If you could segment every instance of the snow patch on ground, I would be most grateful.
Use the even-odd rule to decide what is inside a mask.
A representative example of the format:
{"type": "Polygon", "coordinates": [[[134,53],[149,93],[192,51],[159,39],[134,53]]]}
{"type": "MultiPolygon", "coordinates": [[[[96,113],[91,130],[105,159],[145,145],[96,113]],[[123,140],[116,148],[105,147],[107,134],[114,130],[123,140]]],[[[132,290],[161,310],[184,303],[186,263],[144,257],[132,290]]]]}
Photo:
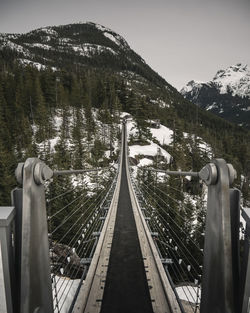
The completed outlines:
{"type": "Polygon", "coordinates": [[[58,33],[56,31],[49,27],[44,27],[46,28],[41,28],[37,30],[40,31],[41,31],[47,34],[55,36],[58,36],[58,33]]]}
{"type": "Polygon", "coordinates": [[[59,42],[60,44],[67,43],[73,41],[69,38],[59,38],[59,42]]]}
{"type": "Polygon", "coordinates": [[[207,111],[211,110],[215,108],[218,108],[218,104],[216,102],[212,102],[214,103],[212,104],[207,107],[206,108],[207,111]]]}
{"type": "Polygon", "coordinates": [[[144,145],[144,146],[139,145],[135,145],[129,146],[129,154],[131,157],[135,157],[136,155],[155,156],[160,154],[166,158],[169,163],[171,159],[171,155],[168,152],[163,149],[158,145],[152,142],[148,145],[144,145]]]}
{"type": "MultiPolygon", "coordinates": [[[[198,142],[198,147],[200,151],[207,154],[210,159],[212,159],[214,155],[213,152],[211,145],[204,141],[201,137],[197,137],[196,139],[198,142]]],[[[184,139],[185,137],[186,139],[190,136],[193,141],[195,141],[195,135],[190,135],[189,133],[183,132],[184,139]]],[[[190,148],[191,150],[191,147],[190,148]]]]}
{"type": "Polygon", "coordinates": [[[26,59],[19,59],[20,63],[24,65],[29,65],[35,67],[39,70],[45,70],[46,68],[46,66],[41,64],[37,62],[34,62],[30,60],[26,59]]]}
{"type": "Polygon", "coordinates": [[[165,126],[164,125],[160,125],[160,128],[150,128],[150,130],[154,138],[162,145],[169,145],[172,141],[173,131],[165,126]]]}
{"type": "Polygon", "coordinates": [[[106,37],[112,41],[117,45],[120,46],[120,41],[112,34],[108,32],[105,32],[103,33],[105,37],[106,37]]]}
{"type": "MultiPolygon", "coordinates": [[[[21,59],[21,58],[17,60],[23,65],[29,65],[35,67],[40,71],[40,70],[44,70],[48,68],[47,66],[43,65],[40,63],[36,62],[26,59],[21,59]]],[[[51,67],[52,71],[57,71],[57,68],[53,67],[51,67]]]]}
{"type": "Polygon", "coordinates": [[[23,55],[27,57],[31,56],[30,52],[26,49],[24,48],[20,45],[14,43],[9,40],[3,39],[5,40],[1,43],[0,48],[0,49],[5,48],[9,48],[9,49],[17,51],[18,53],[22,53],[23,55]]]}
{"type": "Polygon", "coordinates": [[[200,303],[201,293],[201,289],[193,286],[187,285],[189,286],[186,286],[176,287],[176,290],[180,299],[183,300],[187,301],[191,303],[200,303]],[[198,299],[197,296],[197,292],[198,294],[198,299]]]}
{"type": "Polygon", "coordinates": [[[153,164],[153,161],[147,158],[144,158],[140,159],[140,160],[138,164],[138,166],[148,166],[153,164]]]}
{"type": "Polygon", "coordinates": [[[69,309],[71,305],[77,289],[79,285],[80,281],[80,279],[78,279],[72,280],[66,277],[63,277],[55,276],[52,287],[53,289],[53,300],[54,308],[55,308],[57,304],[60,309],[60,313],[68,313],[69,309]],[[54,287],[56,284],[56,290],[54,287]]]}
{"type": "Polygon", "coordinates": [[[85,43],[86,44],[76,45],[69,45],[67,46],[71,47],[74,52],[78,52],[81,56],[91,57],[94,54],[100,54],[104,52],[108,52],[115,55],[117,54],[113,49],[99,45],[95,44],[91,44],[85,43]]]}
{"type": "MultiPolygon", "coordinates": [[[[151,141],[149,145],[133,145],[129,146],[130,156],[133,157],[140,155],[154,157],[152,156],[160,155],[166,158],[167,162],[170,162],[171,158],[171,155],[157,144],[151,141]]],[[[169,144],[172,140],[171,139],[172,131],[168,128],[162,125],[161,124],[159,129],[153,128],[149,128],[153,136],[161,145],[165,143],[165,144],[169,144]]],[[[127,128],[128,140],[132,136],[136,136],[137,132],[136,122],[133,119],[131,115],[125,112],[121,112],[121,118],[127,117],[127,128]]],[[[139,164],[141,166],[152,164],[153,160],[146,157],[141,160],[139,164]]]]}
{"type": "Polygon", "coordinates": [[[35,47],[47,50],[52,50],[54,49],[50,46],[45,44],[35,43],[31,44],[27,43],[25,43],[25,45],[31,47],[35,47]]]}

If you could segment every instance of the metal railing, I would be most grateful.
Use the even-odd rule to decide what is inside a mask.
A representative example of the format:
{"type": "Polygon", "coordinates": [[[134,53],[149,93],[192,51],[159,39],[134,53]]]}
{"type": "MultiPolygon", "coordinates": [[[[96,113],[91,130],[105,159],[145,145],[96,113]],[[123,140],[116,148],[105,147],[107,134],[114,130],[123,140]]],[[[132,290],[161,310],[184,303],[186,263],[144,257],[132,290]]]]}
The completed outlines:
{"type": "MultiPolygon", "coordinates": [[[[52,294],[53,285],[57,284],[57,280],[53,280],[53,270],[50,258],[52,240],[48,236],[48,226],[44,184],[53,177],[54,172],[37,158],[30,158],[24,163],[19,164],[16,171],[17,181],[23,186],[12,191],[12,207],[0,207],[0,312],[13,313],[42,312],[51,313],[58,309],[58,295],[52,294]]],[[[250,243],[250,209],[246,208],[242,209],[242,216],[246,223],[243,239],[239,237],[240,219],[240,191],[231,187],[235,177],[235,172],[232,166],[221,159],[215,159],[200,171],[195,173],[175,171],[176,172],[167,171],[166,175],[173,175],[196,176],[203,180],[208,188],[206,219],[204,252],[201,285],[201,296],[200,313],[218,312],[223,313],[227,312],[248,313],[250,305],[250,243]],[[240,259],[240,244],[244,240],[243,255],[240,259]]],[[[91,224],[97,226],[88,233],[80,231],[79,234],[85,243],[91,238],[89,234],[99,236],[116,183],[116,175],[104,199],[97,200],[90,209],[87,221],[92,220],[91,224]],[[94,223],[93,218],[98,222],[94,223]]],[[[150,227],[157,224],[158,234],[151,228],[151,235],[156,238],[162,229],[157,218],[152,222],[152,216],[144,213],[145,220],[150,227]]],[[[87,268],[98,240],[94,239],[87,255],[83,254],[81,259],[83,264],[87,268]]],[[[172,255],[169,259],[164,257],[161,258],[168,274],[169,263],[180,261],[172,255]]],[[[78,287],[82,285],[82,281],[86,275],[86,270],[83,270],[78,287]]],[[[148,213],[154,213],[154,206],[148,204],[148,213]]],[[[135,191],[140,198],[140,191],[134,183],[135,191]]],[[[65,254],[66,261],[70,264],[70,255],[65,254]]],[[[75,293],[70,310],[72,309],[77,293],[75,293]]],[[[79,253],[84,249],[84,245],[79,245],[79,253]]],[[[74,243],[78,243],[79,238],[74,239],[74,243]]],[[[87,170],[77,170],[82,173],[87,170]]],[[[170,244],[172,250],[173,238],[170,244]]],[[[65,277],[62,272],[60,277],[65,277]]],[[[69,245],[71,251],[74,248],[69,245]]],[[[64,172],[59,174],[70,174],[64,172]]],[[[61,268],[59,263],[59,272],[61,268]]]]}
{"type": "MultiPolygon", "coordinates": [[[[175,279],[179,274],[179,280],[185,282],[185,277],[194,281],[201,290],[201,296],[197,293],[197,298],[193,299],[194,305],[190,305],[191,311],[204,313],[215,312],[234,312],[245,313],[249,312],[250,280],[249,246],[250,230],[250,209],[242,209],[242,216],[246,222],[246,226],[244,242],[244,255],[240,260],[240,240],[239,236],[240,222],[240,190],[230,187],[237,175],[231,164],[227,164],[223,159],[215,159],[199,172],[167,171],[145,167],[144,170],[156,173],[163,173],[170,176],[195,176],[207,184],[207,204],[205,230],[205,240],[204,247],[197,246],[197,251],[201,250],[203,263],[192,266],[192,262],[186,261],[190,252],[186,250],[184,242],[180,242],[180,233],[184,231],[178,228],[176,223],[171,217],[171,206],[162,199],[171,197],[167,194],[163,195],[162,191],[157,195],[153,191],[156,186],[138,185],[133,179],[133,186],[139,200],[142,212],[163,262],[168,276],[170,271],[175,272],[175,279]],[[154,197],[159,197],[158,201],[154,201],[148,203],[146,197],[153,192],[154,197]],[[162,256],[162,251],[167,251],[168,258],[162,256]],[[187,273],[182,270],[185,266],[187,273]],[[153,206],[157,202],[157,207],[153,206]]],[[[181,213],[175,212],[178,218],[182,218],[181,213]]],[[[190,234],[186,234],[189,242],[191,242],[190,234]]],[[[181,311],[185,312],[180,300],[181,311]]],[[[172,281],[174,290],[178,287],[172,281]]],[[[182,207],[185,205],[182,199],[182,207]]],[[[193,259],[193,264],[197,261],[193,259]]],[[[189,259],[193,258],[190,254],[189,259]]]]}
{"type": "MultiPolygon", "coordinates": [[[[49,313],[60,312],[68,294],[69,286],[72,282],[66,274],[78,277],[81,267],[81,274],[74,292],[70,306],[67,310],[71,311],[89,266],[103,225],[107,214],[116,183],[117,172],[110,183],[102,190],[98,189],[96,196],[88,197],[90,203],[87,207],[83,200],[84,195],[73,196],[76,206],[71,210],[68,215],[74,214],[81,208],[85,209],[78,216],[82,220],[75,225],[76,229],[71,234],[70,246],[66,244],[61,238],[70,230],[63,228],[64,235],[54,241],[53,238],[68,218],[66,214],[59,225],[54,225],[50,229],[58,212],[62,212],[66,207],[59,207],[52,214],[49,207],[53,205],[53,201],[58,201],[60,197],[65,197],[73,190],[67,190],[47,201],[45,197],[49,186],[48,182],[54,176],[74,174],[82,174],[91,171],[109,170],[107,169],[88,169],[73,171],[53,171],[37,158],[31,158],[19,164],[16,170],[16,179],[23,188],[16,188],[12,193],[12,201],[13,207],[0,207],[0,308],[0,312],[12,313],[43,312],[49,313]],[[64,247],[64,258],[60,255],[55,257],[55,249],[64,247]],[[71,268],[78,257],[78,267],[71,268]],[[91,245],[86,246],[90,241],[91,245]],[[59,295],[59,287],[61,291],[59,295]]],[[[70,202],[66,205],[69,209],[70,202]]]]}

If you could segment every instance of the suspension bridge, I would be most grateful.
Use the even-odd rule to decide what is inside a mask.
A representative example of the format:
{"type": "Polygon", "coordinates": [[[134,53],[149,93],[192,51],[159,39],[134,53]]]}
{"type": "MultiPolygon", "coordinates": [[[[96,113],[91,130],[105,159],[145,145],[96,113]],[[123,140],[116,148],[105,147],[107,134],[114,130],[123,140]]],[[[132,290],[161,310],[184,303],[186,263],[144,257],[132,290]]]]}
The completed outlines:
{"type": "Polygon", "coordinates": [[[118,163],[114,166],[106,168],[54,171],[37,158],[30,158],[16,167],[16,178],[19,186],[11,192],[12,206],[0,208],[0,312],[35,313],[70,312],[93,313],[209,313],[250,313],[250,266],[249,261],[250,209],[241,207],[239,190],[231,188],[236,174],[233,166],[220,159],[215,159],[198,172],[166,171],[151,168],[143,169],[132,167],[129,163],[126,128],[124,120],[118,163]],[[172,177],[179,179],[183,176],[193,176],[207,185],[207,198],[196,217],[202,227],[190,227],[190,216],[194,213],[182,197],[183,191],[179,188],[167,184],[167,178],[172,177]],[[83,191],[78,185],[73,188],[67,187],[67,175],[84,175],[91,170],[97,181],[94,192],[83,191]],[[160,171],[166,178],[161,184],[155,184],[155,180],[147,181],[149,175],[156,177],[160,171]],[[105,177],[105,184],[99,185],[98,176],[105,177]]]}

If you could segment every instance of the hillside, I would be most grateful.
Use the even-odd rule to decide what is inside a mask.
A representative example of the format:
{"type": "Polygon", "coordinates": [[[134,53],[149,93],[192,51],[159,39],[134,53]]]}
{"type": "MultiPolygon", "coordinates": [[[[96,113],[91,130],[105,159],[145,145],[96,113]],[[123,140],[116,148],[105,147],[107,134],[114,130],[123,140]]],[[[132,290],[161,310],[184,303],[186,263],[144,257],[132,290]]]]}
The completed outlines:
{"type": "Polygon", "coordinates": [[[117,151],[120,120],[124,112],[131,114],[135,131],[130,138],[132,156],[140,165],[151,164],[155,165],[160,159],[162,167],[166,167],[198,170],[213,157],[223,157],[234,165],[240,174],[237,183],[244,191],[245,198],[247,198],[250,171],[248,162],[250,155],[249,134],[243,129],[209,113],[186,100],[179,92],[149,67],[143,59],[131,49],[125,39],[111,30],[93,23],[78,24],[47,27],[24,34],[0,34],[0,121],[2,126],[0,132],[0,203],[9,203],[9,190],[15,185],[14,170],[17,162],[32,156],[38,156],[51,166],[60,169],[104,166],[117,159],[117,151]],[[167,133],[166,137],[151,128],[150,121],[159,118],[161,125],[160,131],[167,133]],[[145,150],[147,145],[149,150],[143,162],[143,154],[137,152],[145,150]],[[204,151],[204,146],[212,148],[204,151]],[[156,157],[161,150],[161,157],[156,157]]]}
{"type": "Polygon", "coordinates": [[[47,66],[51,66],[54,70],[62,68],[70,69],[74,66],[80,70],[90,66],[97,68],[104,68],[109,70],[122,71],[130,71],[156,83],[170,87],[165,80],[152,70],[138,54],[131,50],[125,39],[113,31],[98,24],[90,23],[79,23],[60,26],[48,27],[41,28],[30,32],[26,34],[0,34],[0,45],[2,50],[6,49],[11,50],[12,57],[19,63],[25,65],[30,64],[35,66],[39,69],[43,69],[47,66]]]}
{"type": "Polygon", "coordinates": [[[180,91],[183,96],[195,104],[208,111],[237,124],[244,127],[250,128],[250,70],[248,66],[239,63],[224,70],[219,70],[211,81],[207,82],[196,82],[192,80],[184,87],[180,91]]]}

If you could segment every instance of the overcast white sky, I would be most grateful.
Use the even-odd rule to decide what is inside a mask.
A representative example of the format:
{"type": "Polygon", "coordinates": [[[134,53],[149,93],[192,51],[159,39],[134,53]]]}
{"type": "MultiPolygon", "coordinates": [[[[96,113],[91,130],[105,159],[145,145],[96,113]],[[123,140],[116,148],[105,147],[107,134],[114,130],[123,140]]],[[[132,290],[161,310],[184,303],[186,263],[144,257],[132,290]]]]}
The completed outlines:
{"type": "Polygon", "coordinates": [[[89,21],[99,23],[114,30],[124,37],[135,51],[143,57],[148,64],[171,84],[178,89],[185,85],[191,79],[202,81],[210,80],[218,70],[240,62],[250,65],[250,0],[125,0],[0,0],[0,32],[26,32],[39,27],[53,25],[65,24],[82,21],[89,21]]]}

